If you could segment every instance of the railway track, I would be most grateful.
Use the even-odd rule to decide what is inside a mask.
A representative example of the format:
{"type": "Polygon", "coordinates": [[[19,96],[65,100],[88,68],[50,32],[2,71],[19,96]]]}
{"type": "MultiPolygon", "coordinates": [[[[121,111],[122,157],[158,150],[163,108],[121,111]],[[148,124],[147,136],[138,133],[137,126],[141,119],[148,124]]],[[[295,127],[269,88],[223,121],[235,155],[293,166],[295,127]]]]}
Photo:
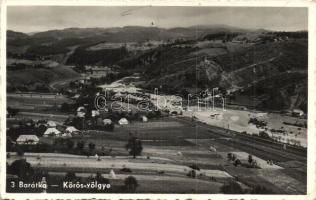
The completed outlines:
{"type": "MultiPolygon", "coordinates": [[[[292,147],[289,147],[285,150],[281,144],[277,144],[271,141],[263,140],[259,138],[255,138],[251,136],[243,135],[238,133],[234,133],[234,131],[228,131],[225,129],[217,127],[213,127],[209,125],[198,122],[194,122],[200,130],[198,131],[207,131],[211,136],[216,138],[221,137],[228,137],[232,139],[228,140],[220,140],[219,142],[225,145],[233,147],[254,155],[263,159],[268,159],[280,162],[295,160],[301,162],[306,166],[307,157],[307,153],[300,149],[296,149],[292,147]]],[[[193,122],[191,120],[184,118],[175,118],[176,120],[181,121],[188,124],[188,123],[192,124],[193,122]]]]}

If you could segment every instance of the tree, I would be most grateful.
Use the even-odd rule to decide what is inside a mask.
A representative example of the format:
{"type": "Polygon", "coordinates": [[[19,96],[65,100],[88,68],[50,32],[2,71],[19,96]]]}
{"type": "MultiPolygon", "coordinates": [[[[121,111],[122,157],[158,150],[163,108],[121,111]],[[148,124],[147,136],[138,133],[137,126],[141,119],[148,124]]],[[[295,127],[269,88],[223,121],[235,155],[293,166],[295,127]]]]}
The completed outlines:
{"type": "Polygon", "coordinates": [[[188,177],[195,178],[196,176],[196,172],[193,168],[193,170],[190,170],[187,175],[188,177]]]}
{"type": "Polygon", "coordinates": [[[65,103],[62,104],[60,109],[62,113],[63,112],[69,112],[70,110],[70,105],[69,104],[65,102],[65,103]]]}
{"type": "Polygon", "coordinates": [[[240,185],[239,186],[238,182],[234,181],[230,181],[230,182],[224,184],[220,189],[220,191],[224,193],[225,194],[243,194],[244,192],[240,185]]]}
{"type": "Polygon", "coordinates": [[[112,123],[108,124],[107,124],[103,126],[103,129],[106,131],[113,131],[114,129],[114,124],[112,123]]]}
{"type": "Polygon", "coordinates": [[[96,145],[94,143],[90,142],[89,144],[89,148],[91,151],[94,150],[96,145]]]}
{"type": "Polygon", "coordinates": [[[74,147],[74,143],[71,139],[67,139],[66,142],[65,142],[68,148],[68,149],[72,149],[74,147]]]}
{"type": "Polygon", "coordinates": [[[7,152],[12,151],[12,150],[14,146],[14,144],[9,136],[8,138],[7,136],[6,141],[6,148],[7,152]]]}
{"type": "Polygon", "coordinates": [[[67,172],[67,173],[64,178],[64,181],[73,181],[77,180],[77,177],[75,173],[73,172],[67,172]]]}
{"type": "Polygon", "coordinates": [[[235,154],[232,154],[231,160],[234,161],[238,158],[237,157],[235,154]]]}
{"type": "Polygon", "coordinates": [[[8,107],[7,110],[9,117],[13,117],[16,116],[19,111],[18,109],[13,109],[15,108],[8,107]]]}
{"type": "Polygon", "coordinates": [[[248,162],[250,165],[253,161],[252,155],[249,154],[248,157],[248,162]]]}
{"type": "MultiPolygon", "coordinates": [[[[66,143],[66,140],[63,138],[56,138],[54,141],[54,145],[60,148],[63,148],[65,143],[66,143]]],[[[52,135],[54,134],[52,133],[51,133],[52,135]]]]}
{"type": "Polygon", "coordinates": [[[124,181],[124,186],[126,190],[126,191],[131,192],[135,192],[136,189],[138,185],[138,183],[135,177],[131,176],[127,177],[124,181]]]}
{"type": "Polygon", "coordinates": [[[269,139],[270,137],[268,133],[264,131],[260,131],[259,134],[260,137],[269,139]]]}
{"type": "Polygon", "coordinates": [[[228,153],[227,156],[228,160],[232,160],[232,153],[228,153]]]}
{"type": "Polygon", "coordinates": [[[130,155],[133,155],[133,158],[136,158],[137,155],[141,155],[141,153],[143,149],[142,145],[141,140],[140,140],[136,137],[135,136],[131,136],[129,139],[127,145],[126,143],[126,148],[129,152],[130,155]]]}
{"type": "Polygon", "coordinates": [[[77,147],[79,150],[83,150],[85,144],[84,141],[80,141],[78,142],[77,143],[77,147]]]}
{"type": "Polygon", "coordinates": [[[47,129],[48,128],[44,125],[42,124],[38,126],[35,131],[36,132],[36,136],[41,137],[42,137],[44,133],[47,129]]]}
{"type": "Polygon", "coordinates": [[[199,166],[195,163],[189,166],[189,167],[195,170],[199,170],[198,171],[200,170],[199,166]]]}
{"type": "Polygon", "coordinates": [[[10,166],[8,172],[9,173],[16,175],[20,178],[22,179],[26,179],[31,176],[34,172],[33,168],[31,167],[30,163],[26,162],[26,160],[25,159],[21,159],[13,162],[10,166]]]}
{"type": "Polygon", "coordinates": [[[236,167],[237,167],[237,166],[242,164],[240,160],[238,159],[235,160],[233,165],[236,167]]]}
{"type": "Polygon", "coordinates": [[[95,179],[98,183],[109,184],[110,183],[109,179],[105,178],[104,178],[100,172],[97,172],[95,179]]]}
{"type": "Polygon", "coordinates": [[[271,190],[266,188],[266,187],[260,185],[256,185],[252,187],[251,194],[271,194],[274,192],[272,191],[271,190]]]}
{"type": "Polygon", "coordinates": [[[258,165],[256,160],[252,160],[251,164],[250,162],[252,168],[258,168],[258,165]]]}
{"type": "Polygon", "coordinates": [[[20,146],[16,146],[16,151],[18,156],[23,156],[24,155],[24,151],[23,150],[20,146]]]}

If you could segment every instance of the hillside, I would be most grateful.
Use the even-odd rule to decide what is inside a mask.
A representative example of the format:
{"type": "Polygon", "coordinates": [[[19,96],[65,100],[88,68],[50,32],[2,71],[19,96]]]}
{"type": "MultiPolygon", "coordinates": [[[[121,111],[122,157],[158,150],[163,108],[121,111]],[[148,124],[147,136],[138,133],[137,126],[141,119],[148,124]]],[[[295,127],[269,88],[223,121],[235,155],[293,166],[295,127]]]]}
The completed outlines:
{"type": "Polygon", "coordinates": [[[124,27],[104,28],[70,28],[59,30],[52,30],[35,33],[31,35],[27,35],[23,33],[16,32],[8,30],[7,33],[8,43],[8,49],[10,52],[10,47],[21,47],[26,45],[43,48],[47,47],[51,48],[63,46],[66,47],[79,44],[89,44],[102,41],[122,43],[131,42],[144,42],[150,40],[156,41],[161,40],[167,41],[168,40],[173,40],[181,38],[192,39],[203,37],[210,33],[215,33],[221,31],[237,31],[245,33],[247,30],[235,28],[236,27],[223,26],[217,25],[219,26],[200,26],[180,28],[173,28],[169,29],[154,27],[128,26],[124,27]]]}
{"type": "MultiPolygon", "coordinates": [[[[172,93],[181,93],[185,92],[198,93],[208,88],[219,87],[231,95],[230,103],[265,109],[271,109],[282,110],[292,108],[300,108],[307,111],[307,32],[276,32],[265,30],[246,30],[233,27],[217,25],[218,26],[207,26],[179,27],[168,29],[153,27],[142,27],[136,26],[105,28],[72,28],[61,30],[52,30],[29,35],[11,31],[7,32],[8,37],[7,48],[8,58],[13,58],[18,60],[39,61],[51,61],[66,65],[73,65],[81,68],[85,65],[108,66],[119,66],[115,69],[127,74],[139,73],[143,88],[147,89],[160,88],[163,92],[172,93]]],[[[19,64],[12,67],[10,63],[9,69],[16,69],[13,74],[9,70],[8,77],[9,81],[17,77],[17,83],[24,84],[44,83],[43,77],[37,77],[29,73],[33,70],[19,64]],[[23,79],[27,76],[32,77],[27,81],[23,79]]],[[[41,74],[52,73],[51,79],[45,82],[67,78],[79,75],[68,66],[65,74],[45,68],[37,69],[41,74]]]]}
{"type": "Polygon", "coordinates": [[[238,101],[232,101],[236,103],[260,108],[281,110],[291,108],[300,108],[307,111],[307,39],[290,39],[286,40],[273,42],[260,42],[249,45],[245,45],[237,50],[230,48],[235,42],[230,42],[214,47],[217,51],[217,54],[207,52],[204,48],[197,47],[195,42],[165,46],[160,48],[143,54],[133,59],[128,59],[121,61],[120,65],[127,69],[134,67],[139,69],[147,83],[142,86],[148,89],[159,88],[165,92],[176,93],[185,90],[189,92],[199,92],[207,88],[212,88],[219,87],[233,94],[244,96],[248,98],[248,103],[238,101]],[[218,51],[219,47],[223,50],[218,51]]]}
{"type": "Polygon", "coordinates": [[[9,40],[20,39],[25,39],[29,37],[27,34],[19,32],[8,30],[7,33],[7,40],[11,41],[9,40]]]}
{"type": "Polygon", "coordinates": [[[53,67],[47,68],[49,67],[44,67],[34,68],[29,66],[24,69],[16,70],[7,69],[7,92],[19,91],[28,92],[28,91],[45,92],[56,92],[51,89],[48,84],[60,80],[64,80],[72,78],[80,77],[80,74],[79,74],[69,67],[60,65],[59,66],[53,67]]]}

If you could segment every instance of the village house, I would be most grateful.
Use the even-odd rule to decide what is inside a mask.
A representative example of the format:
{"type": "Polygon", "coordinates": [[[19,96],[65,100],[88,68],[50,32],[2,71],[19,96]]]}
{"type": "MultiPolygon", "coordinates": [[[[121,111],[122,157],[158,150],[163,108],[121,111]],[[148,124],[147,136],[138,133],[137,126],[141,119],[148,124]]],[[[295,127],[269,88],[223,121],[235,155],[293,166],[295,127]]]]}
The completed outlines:
{"type": "Polygon", "coordinates": [[[56,127],[57,126],[55,122],[53,121],[48,121],[47,124],[47,126],[53,128],[51,127],[56,127]]]}
{"type": "Polygon", "coordinates": [[[304,115],[304,111],[303,111],[300,109],[293,109],[292,112],[292,116],[298,117],[302,117],[304,115]]]}
{"type": "Polygon", "coordinates": [[[39,138],[35,135],[20,135],[17,139],[17,141],[16,139],[17,144],[24,144],[35,145],[39,143],[39,138]]]}
{"type": "Polygon", "coordinates": [[[128,120],[126,118],[122,118],[117,122],[121,125],[125,125],[129,124],[128,120]]]}
{"type": "Polygon", "coordinates": [[[48,128],[46,131],[45,131],[43,135],[44,137],[53,136],[58,136],[62,133],[60,131],[53,127],[48,128]]]}
{"type": "Polygon", "coordinates": [[[65,131],[65,135],[70,136],[72,136],[80,134],[80,131],[73,126],[68,126],[65,131]]]}

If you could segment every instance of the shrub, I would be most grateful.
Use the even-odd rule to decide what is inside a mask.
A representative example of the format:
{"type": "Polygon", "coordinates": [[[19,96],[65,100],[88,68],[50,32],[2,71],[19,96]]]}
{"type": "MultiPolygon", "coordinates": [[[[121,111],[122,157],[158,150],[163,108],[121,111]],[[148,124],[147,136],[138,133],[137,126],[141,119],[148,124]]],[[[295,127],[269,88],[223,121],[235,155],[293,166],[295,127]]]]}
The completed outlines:
{"type": "Polygon", "coordinates": [[[18,145],[16,148],[17,155],[19,156],[23,156],[24,155],[24,151],[22,149],[22,147],[21,149],[18,145]]]}
{"type": "Polygon", "coordinates": [[[68,148],[68,149],[72,149],[74,146],[74,142],[70,139],[66,139],[66,141],[65,142],[68,148]]]}
{"type": "Polygon", "coordinates": [[[253,160],[252,155],[249,154],[248,157],[248,163],[252,163],[253,160]]]}
{"type": "Polygon", "coordinates": [[[231,160],[234,161],[238,158],[237,157],[235,154],[232,154],[231,160]]]}
{"type": "Polygon", "coordinates": [[[94,143],[90,142],[89,144],[89,148],[90,150],[94,150],[96,145],[94,143]]]}
{"type": "Polygon", "coordinates": [[[83,149],[85,144],[84,141],[81,141],[77,143],[77,148],[81,150],[83,149]]]}
{"type": "Polygon", "coordinates": [[[238,159],[237,158],[234,162],[234,166],[237,167],[237,166],[242,164],[240,160],[238,159]]]}
{"type": "Polygon", "coordinates": [[[109,184],[110,183],[109,179],[105,178],[104,178],[100,172],[97,172],[95,179],[98,183],[109,184]]]}
{"type": "Polygon", "coordinates": [[[73,181],[77,179],[77,177],[75,173],[73,172],[67,172],[64,178],[64,181],[73,181]]]}
{"type": "Polygon", "coordinates": [[[12,163],[9,167],[8,172],[9,173],[16,175],[20,178],[22,179],[26,179],[34,174],[34,171],[30,164],[31,163],[26,162],[25,158],[20,160],[17,160],[12,163]]]}
{"type": "Polygon", "coordinates": [[[135,177],[131,176],[127,177],[124,181],[124,187],[127,192],[135,192],[135,191],[139,184],[138,183],[138,182],[135,177]]]}
{"type": "Polygon", "coordinates": [[[196,171],[194,170],[192,170],[188,172],[187,176],[193,178],[197,177],[196,176],[196,171]]]}
{"type": "Polygon", "coordinates": [[[225,194],[243,194],[244,192],[240,185],[239,186],[238,182],[234,181],[230,181],[230,182],[224,184],[220,189],[220,191],[224,193],[225,194]]]}
{"type": "Polygon", "coordinates": [[[16,116],[19,111],[19,110],[14,108],[8,107],[7,110],[9,116],[12,117],[16,116]]]}
{"type": "Polygon", "coordinates": [[[227,157],[229,161],[230,160],[232,159],[232,153],[227,153],[227,157]]]}
{"type": "Polygon", "coordinates": [[[249,193],[254,194],[271,194],[274,192],[272,191],[271,190],[266,188],[266,187],[259,185],[255,185],[254,187],[253,185],[251,192],[249,193]]]}
{"type": "Polygon", "coordinates": [[[263,138],[270,138],[269,134],[263,131],[261,131],[260,133],[259,131],[259,136],[263,138]]]}
{"type": "Polygon", "coordinates": [[[132,136],[131,136],[128,141],[128,142],[125,147],[126,147],[126,150],[128,150],[130,155],[133,155],[133,158],[137,158],[135,157],[142,154],[141,153],[143,149],[142,145],[141,140],[136,137],[132,136]]]}
{"type": "Polygon", "coordinates": [[[125,168],[123,168],[119,171],[126,172],[131,172],[133,171],[129,168],[123,167],[125,168]]]}
{"type": "Polygon", "coordinates": [[[189,166],[189,167],[195,170],[200,170],[199,166],[195,163],[189,166]]]}

